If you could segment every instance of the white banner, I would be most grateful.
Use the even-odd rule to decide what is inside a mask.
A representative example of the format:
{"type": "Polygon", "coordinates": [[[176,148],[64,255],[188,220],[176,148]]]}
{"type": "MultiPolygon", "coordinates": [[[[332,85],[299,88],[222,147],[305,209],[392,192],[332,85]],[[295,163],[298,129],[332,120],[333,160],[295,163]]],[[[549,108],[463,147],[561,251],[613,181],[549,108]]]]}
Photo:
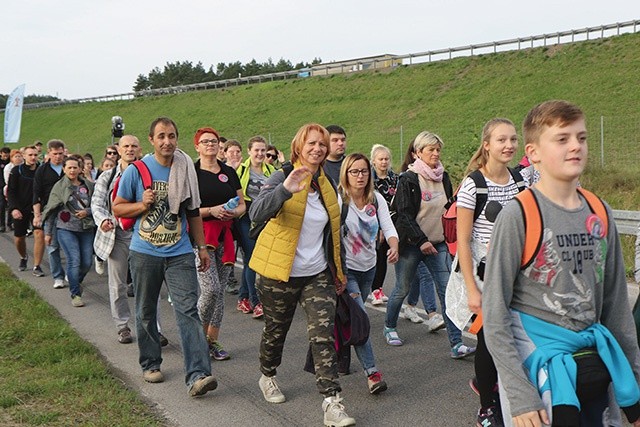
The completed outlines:
{"type": "Polygon", "coordinates": [[[24,96],[25,84],[22,84],[13,90],[13,91],[8,98],[5,110],[4,133],[4,143],[15,143],[19,142],[23,104],[24,102],[24,96]]]}

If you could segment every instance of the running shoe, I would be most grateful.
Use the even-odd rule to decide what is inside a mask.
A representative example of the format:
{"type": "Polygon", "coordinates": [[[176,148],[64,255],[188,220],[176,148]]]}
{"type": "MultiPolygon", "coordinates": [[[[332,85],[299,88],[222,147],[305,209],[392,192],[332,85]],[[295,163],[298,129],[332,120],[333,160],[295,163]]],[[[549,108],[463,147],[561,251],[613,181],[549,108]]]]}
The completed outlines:
{"type": "Polygon", "coordinates": [[[421,323],[425,320],[417,314],[416,306],[406,305],[404,309],[404,317],[408,320],[414,323],[421,323]]]}
{"type": "Polygon", "coordinates": [[[496,407],[491,407],[486,409],[479,408],[477,418],[477,427],[503,427],[504,425],[501,418],[496,410],[496,407]]]}
{"type": "Polygon", "coordinates": [[[441,329],[445,328],[445,322],[443,318],[439,313],[436,313],[426,321],[429,328],[430,332],[436,332],[441,329]]]}
{"type": "Polygon", "coordinates": [[[395,346],[399,346],[403,345],[403,341],[400,338],[395,328],[391,328],[385,327],[383,329],[383,333],[385,338],[388,345],[395,346]]]}
{"type": "Polygon", "coordinates": [[[33,267],[32,274],[37,277],[41,277],[45,276],[45,274],[39,265],[33,267]]]}
{"type": "Polygon", "coordinates": [[[368,386],[370,394],[377,394],[387,390],[387,386],[386,382],[382,379],[382,375],[380,372],[376,372],[368,376],[368,386]]]}
{"type": "Polygon", "coordinates": [[[252,312],[251,306],[249,301],[248,298],[244,298],[240,300],[239,300],[237,304],[237,310],[240,311],[245,314],[248,314],[252,312]]]}
{"type": "Polygon", "coordinates": [[[27,265],[28,257],[26,257],[20,259],[19,267],[19,271],[24,271],[27,269],[27,265]]]}
{"type": "Polygon", "coordinates": [[[376,306],[384,304],[384,302],[382,298],[383,294],[382,289],[377,289],[372,291],[372,305],[376,306]]]}
{"type": "Polygon", "coordinates": [[[213,341],[209,343],[209,351],[210,357],[217,361],[221,361],[230,359],[230,356],[228,352],[224,350],[222,345],[217,341],[213,341]]]}
{"type": "Polygon", "coordinates": [[[255,319],[261,319],[263,316],[263,307],[261,303],[259,303],[255,305],[253,309],[253,313],[252,317],[255,319]]]}

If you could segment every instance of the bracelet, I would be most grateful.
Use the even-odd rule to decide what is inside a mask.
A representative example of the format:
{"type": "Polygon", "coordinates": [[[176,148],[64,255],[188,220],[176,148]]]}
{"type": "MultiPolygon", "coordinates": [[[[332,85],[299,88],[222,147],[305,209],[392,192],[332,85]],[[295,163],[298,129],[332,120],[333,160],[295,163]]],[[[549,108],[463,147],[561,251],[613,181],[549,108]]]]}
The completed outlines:
{"type": "Polygon", "coordinates": [[[197,248],[200,250],[207,249],[207,245],[197,245],[197,248]]]}

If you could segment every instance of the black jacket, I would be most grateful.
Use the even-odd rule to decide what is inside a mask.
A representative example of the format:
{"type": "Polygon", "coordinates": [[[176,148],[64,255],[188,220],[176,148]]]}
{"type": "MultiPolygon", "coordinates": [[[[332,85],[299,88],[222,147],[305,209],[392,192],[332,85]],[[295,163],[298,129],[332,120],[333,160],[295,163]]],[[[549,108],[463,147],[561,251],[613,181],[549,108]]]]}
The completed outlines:
{"type": "MultiPolygon", "coordinates": [[[[413,245],[419,247],[429,239],[420,228],[416,221],[416,217],[420,208],[421,198],[421,193],[418,175],[411,171],[407,171],[400,175],[396,192],[394,204],[397,212],[395,226],[399,236],[400,250],[406,245],[413,245]]],[[[452,185],[448,173],[444,171],[443,180],[443,184],[447,200],[451,198],[453,194],[452,185]]]]}

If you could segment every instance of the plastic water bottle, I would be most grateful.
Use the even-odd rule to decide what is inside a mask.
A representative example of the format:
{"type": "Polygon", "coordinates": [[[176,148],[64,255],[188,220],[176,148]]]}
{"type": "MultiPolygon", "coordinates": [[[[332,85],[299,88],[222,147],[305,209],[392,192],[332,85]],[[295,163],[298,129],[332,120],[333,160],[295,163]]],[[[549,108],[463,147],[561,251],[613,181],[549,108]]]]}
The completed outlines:
{"type": "Polygon", "coordinates": [[[227,201],[223,206],[224,209],[228,211],[235,209],[239,204],[239,198],[240,197],[236,196],[227,201]]]}

